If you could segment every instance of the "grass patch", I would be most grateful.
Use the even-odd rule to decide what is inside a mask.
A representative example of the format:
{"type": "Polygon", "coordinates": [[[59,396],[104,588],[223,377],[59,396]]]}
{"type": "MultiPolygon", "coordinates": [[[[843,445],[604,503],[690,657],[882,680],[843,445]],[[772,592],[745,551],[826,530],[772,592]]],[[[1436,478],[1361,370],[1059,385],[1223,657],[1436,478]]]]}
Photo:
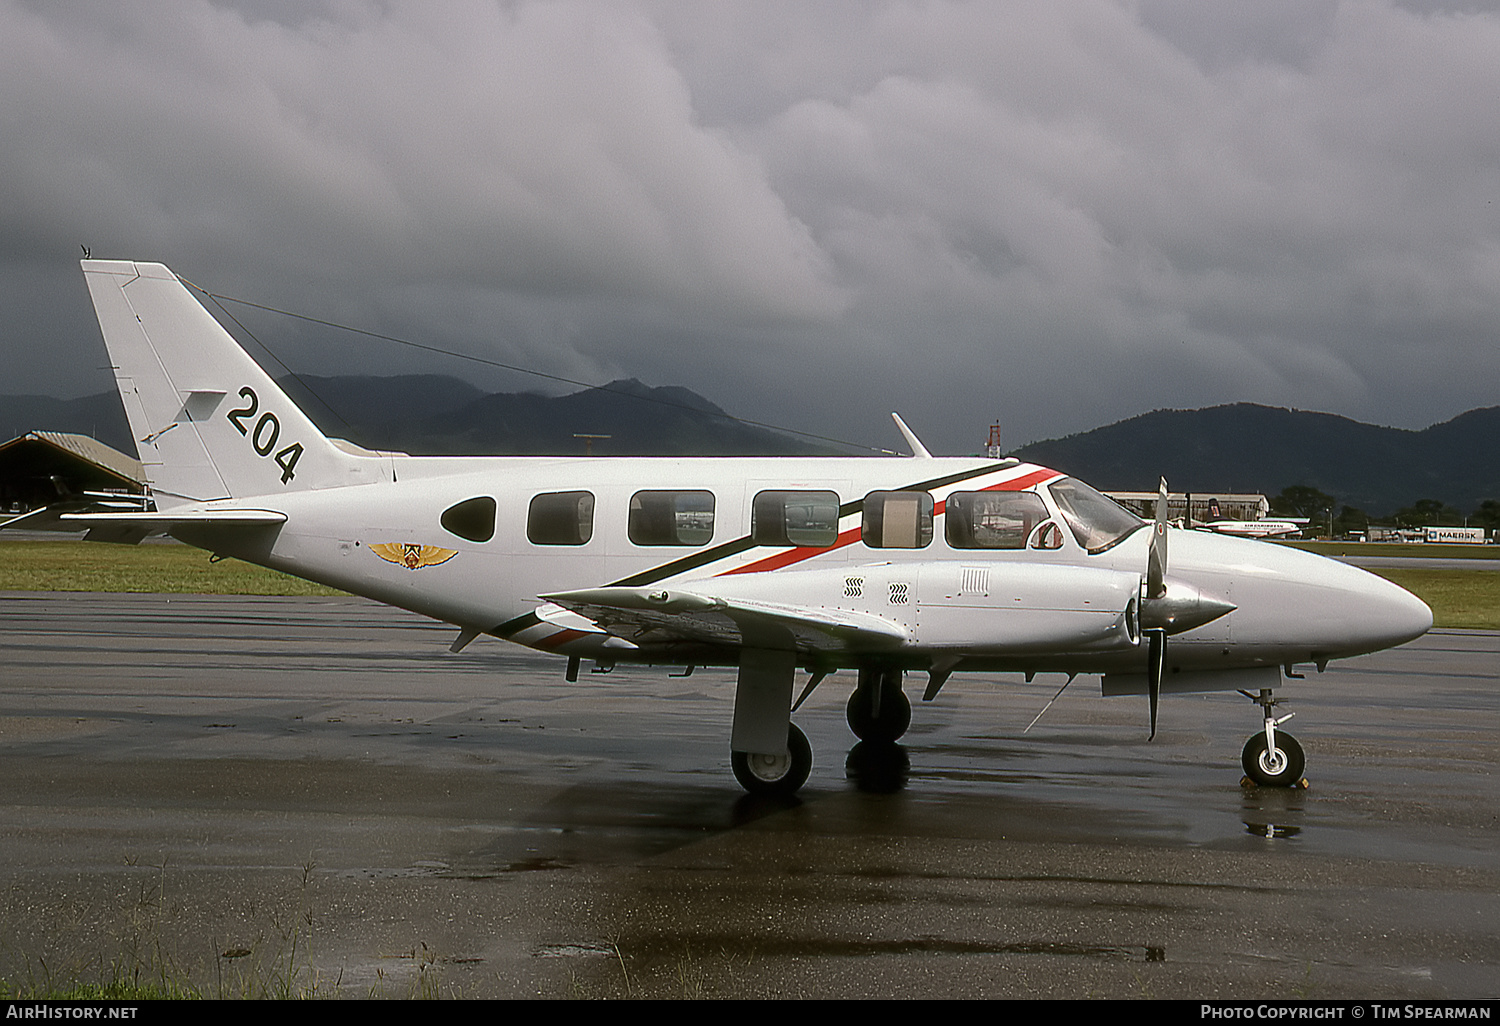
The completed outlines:
{"type": "Polygon", "coordinates": [[[1500,571],[1481,570],[1407,568],[1367,568],[1372,572],[1414,593],[1433,609],[1435,627],[1500,630],[1500,571]]]}
{"type": "Polygon", "coordinates": [[[210,563],[208,552],[181,544],[122,545],[74,541],[0,540],[0,591],[55,591],[304,596],[331,596],[345,593],[231,558],[210,563]]]}
{"type": "Polygon", "coordinates": [[[0,1000],[97,1001],[196,1000],[204,995],[189,985],[173,981],[157,983],[122,980],[112,980],[104,983],[90,983],[72,982],[56,986],[14,985],[0,980],[0,1000]]]}
{"type": "Polygon", "coordinates": [[[1488,559],[1500,559],[1500,545],[1442,544],[1413,543],[1285,540],[1274,543],[1336,558],[1347,556],[1373,556],[1403,558],[1488,559]]]}

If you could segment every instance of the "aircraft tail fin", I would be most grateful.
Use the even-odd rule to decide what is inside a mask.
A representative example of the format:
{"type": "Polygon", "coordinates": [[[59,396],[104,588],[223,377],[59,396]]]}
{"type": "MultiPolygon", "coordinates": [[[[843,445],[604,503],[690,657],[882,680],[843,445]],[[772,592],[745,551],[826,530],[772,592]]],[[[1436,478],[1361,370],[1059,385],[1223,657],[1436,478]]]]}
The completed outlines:
{"type": "Polygon", "coordinates": [[[334,486],[362,480],[365,460],[336,448],[192,295],[172,271],[160,264],[84,259],[82,266],[138,453],[160,510],[187,503],[334,486]]]}

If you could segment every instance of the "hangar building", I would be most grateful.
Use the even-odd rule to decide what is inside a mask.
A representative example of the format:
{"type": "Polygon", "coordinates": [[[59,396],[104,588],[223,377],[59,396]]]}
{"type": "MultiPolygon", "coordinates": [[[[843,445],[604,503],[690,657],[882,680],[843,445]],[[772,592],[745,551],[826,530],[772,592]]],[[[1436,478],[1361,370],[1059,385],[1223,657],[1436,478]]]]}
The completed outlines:
{"type": "Polygon", "coordinates": [[[108,491],[139,495],[145,492],[143,467],[138,460],[85,435],[45,431],[32,431],[0,444],[0,513],[22,513],[85,491],[108,491]]]}

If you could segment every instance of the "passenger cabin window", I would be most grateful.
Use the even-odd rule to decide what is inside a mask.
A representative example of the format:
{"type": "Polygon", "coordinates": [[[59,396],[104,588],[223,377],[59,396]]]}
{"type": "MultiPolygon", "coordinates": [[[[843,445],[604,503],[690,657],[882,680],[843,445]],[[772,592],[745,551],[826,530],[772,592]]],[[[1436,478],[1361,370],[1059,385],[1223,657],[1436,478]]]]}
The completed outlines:
{"type": "Polygon", "coordinates": [[[831,491],[762,491],[755,496],[752,506],[751,537],[754,544],[776,546],[823,547],[834,545],[838,536],[839,502],[837,494],[831,491]]]}
{"type": "Polygon", "coordinates": [[[497,504],[493,497],[481,496],[462,501],[450,507],[441,514],[440,523],[444,529],[457,536],[473,542],[487,542],[494,536],[497,504]]]}
{"type": "Polygon", "coordinates": [[[708,491],[663,491],[638,491],[630,500],[628,518],[628,537],[633,544],[644,546],[701,546],[712,539],[714,522],[714,496],[708,491]]]}
{"type": "Polygon", "coordinates": [[[916,491],[879,491],[868,494],[863,501],[862,538],[867,546],[874,548],[919,548],[927,546],[932,541],[934,501],[929,493],[916,491]]]}
{"type": "Polygon", "coordinates": [[[530,542],[540,545],[584,545],[591,539],[594,513],[594,496],[588,490],[538,494],[531,500],[528,513],[527,535],[530,542]]]}
{"type": "Polygon", "coordinates": [[[985,491],[981,492],[954,492],[947,498],[945,509],[945,533],[949,546],[958,549],[1024,549],[1034,527],[1049,516],[1042,498],[1031,492],[985,491]]]}

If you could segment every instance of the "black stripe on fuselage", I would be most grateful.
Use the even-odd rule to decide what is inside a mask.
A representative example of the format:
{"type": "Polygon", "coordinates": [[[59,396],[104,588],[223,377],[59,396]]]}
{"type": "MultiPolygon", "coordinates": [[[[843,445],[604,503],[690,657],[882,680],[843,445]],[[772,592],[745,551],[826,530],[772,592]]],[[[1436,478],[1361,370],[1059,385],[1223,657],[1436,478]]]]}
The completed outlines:
{"type": "MultiPolygon", "coordinates": [[[[747,535],[657,566],[614,582],[609,586],[638,586],[651,584],[749,550],[759,546],[747,535]]],[[[983,466],[891,489],[893,491],[923,491],[967,480],[1007,468],[990,463],[983,466]]],[[[863,512],[863,498],[841,504],[839,512],[841,518],[863,512]]]]}
{"type": "Polygon", "coordinates": [[[488,633],[492,635],[507,639],[527,629],[543,622],[539,616],[533,611],[514,618],[491,629],[488,633]]]}

